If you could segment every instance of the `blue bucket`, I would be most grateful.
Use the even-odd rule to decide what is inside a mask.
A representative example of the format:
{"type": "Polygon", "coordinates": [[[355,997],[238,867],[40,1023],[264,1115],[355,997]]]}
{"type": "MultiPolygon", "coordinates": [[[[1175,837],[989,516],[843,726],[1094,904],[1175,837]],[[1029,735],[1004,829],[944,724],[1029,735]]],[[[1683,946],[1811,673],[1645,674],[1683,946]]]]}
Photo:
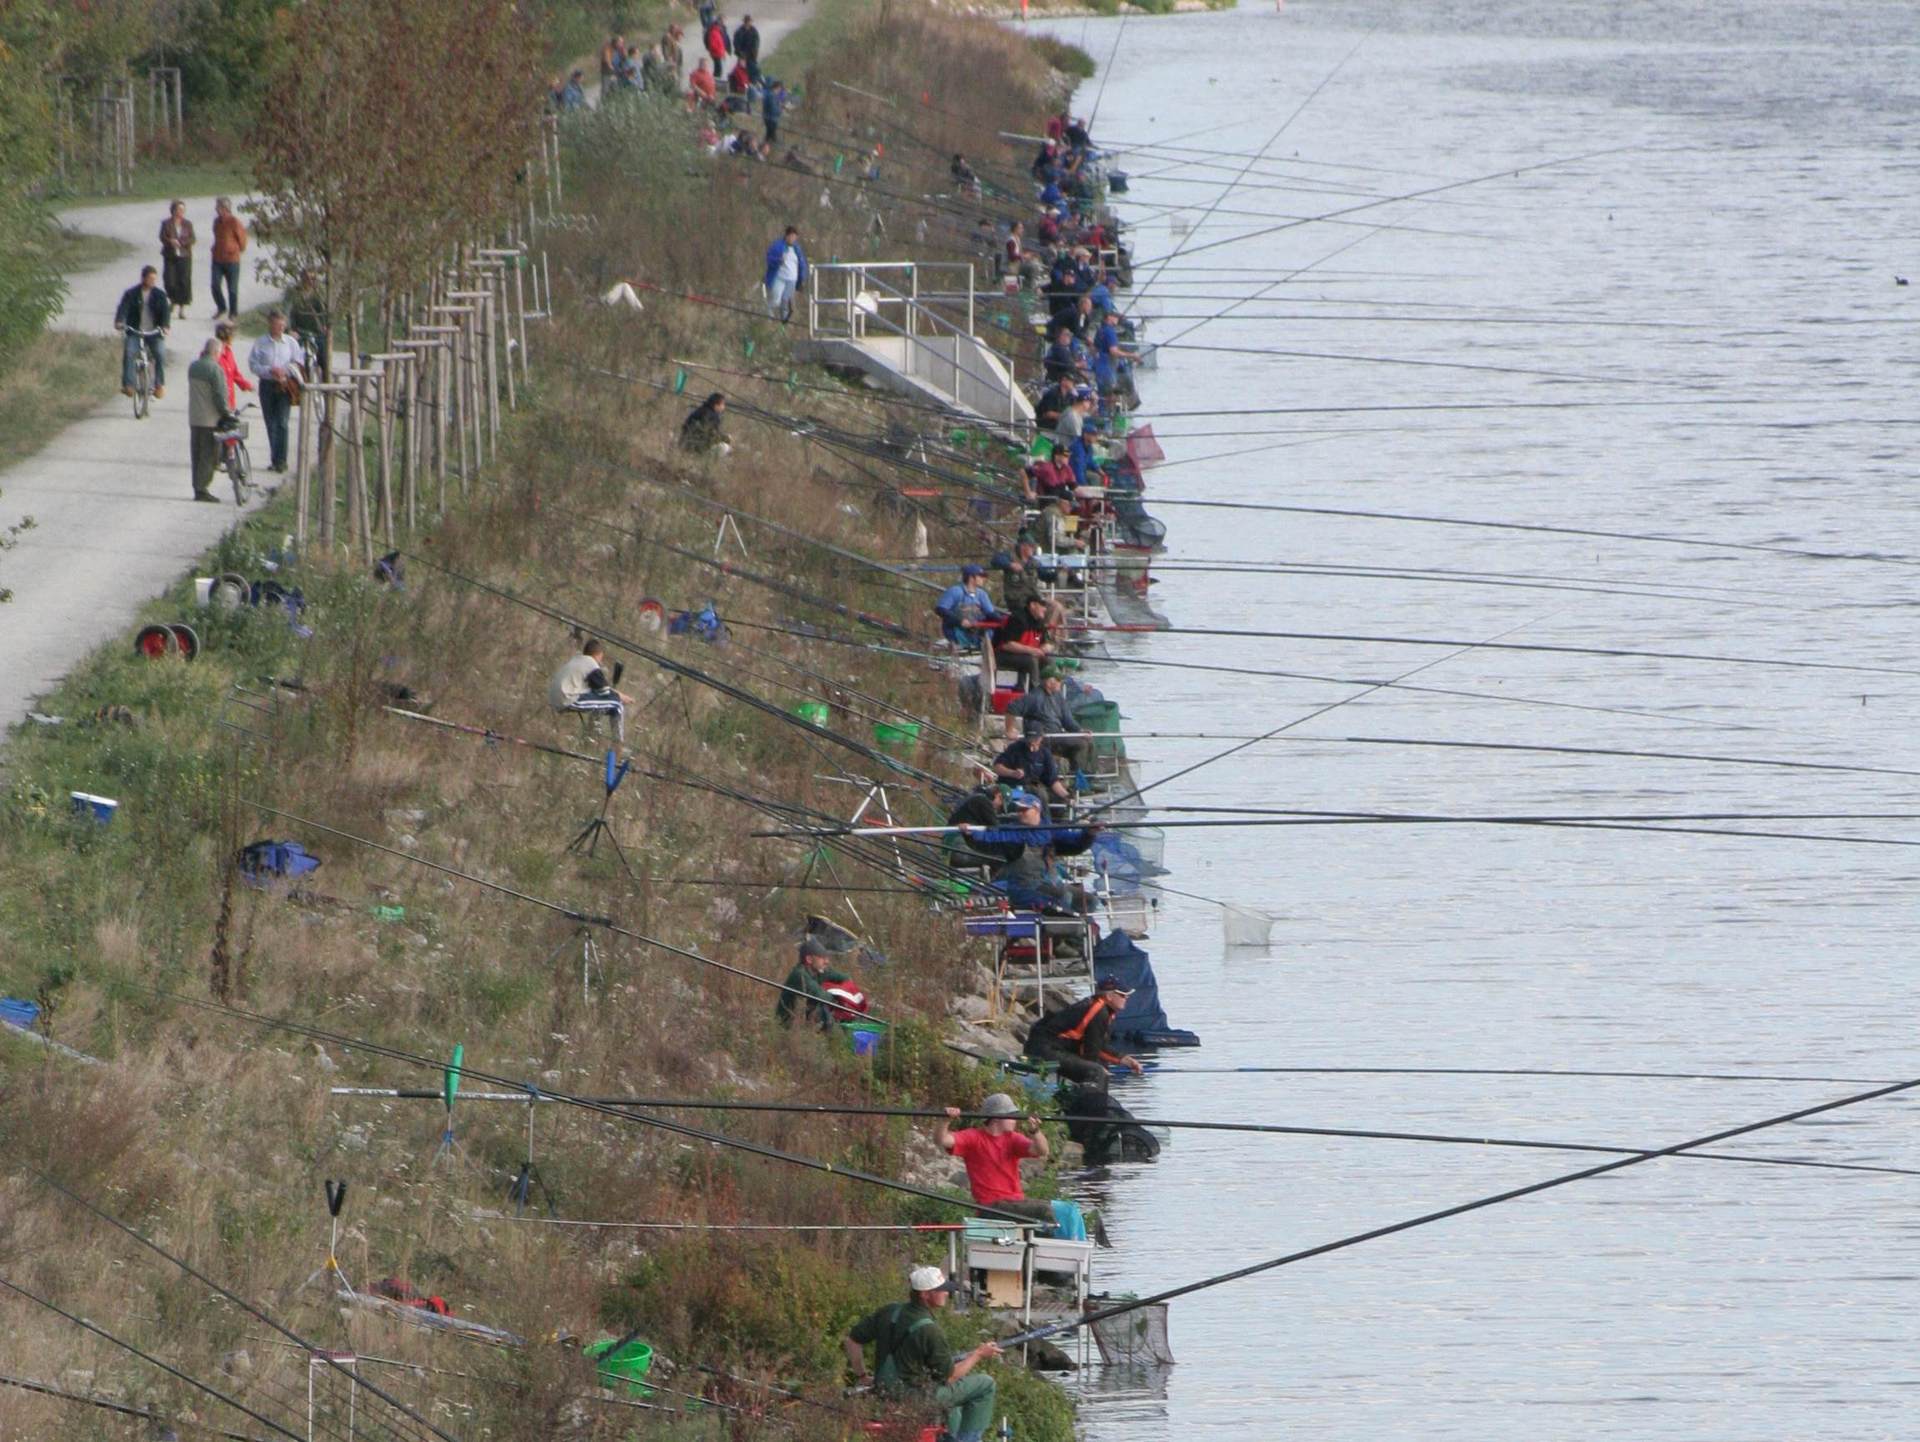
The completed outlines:
{"type": "Polygon", "coordinates": [[[885,1032],[880,1028],[852,1023],[847,1025],[848,1034],[856,1056],[870,1057],[876,1054],[885,1032]]]}
{"type": "Polygon", "coordinates": [[[70,800],[75,814],[81,818],[90,819],[101,825],[107,825],[113,820],[119,803],[113,799],[82,792],[70,792],[70,800]]]}

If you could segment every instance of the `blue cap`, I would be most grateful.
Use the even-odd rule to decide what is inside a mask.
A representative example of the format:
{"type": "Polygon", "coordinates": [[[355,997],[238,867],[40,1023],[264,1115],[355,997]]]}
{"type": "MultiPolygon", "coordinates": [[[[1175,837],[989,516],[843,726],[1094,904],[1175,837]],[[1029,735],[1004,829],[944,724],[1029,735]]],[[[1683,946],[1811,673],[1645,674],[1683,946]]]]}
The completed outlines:
{"type": "Polygon", "coordinates": [[[1023,789],[1013,791],[1009,797],[1010,804],[1017,809],[1022,809],[1030,807],[1037,808],[1042,804],[1039,798],[1029,791],[1023,789]]]}
{"type": "Polygon", "coordinates": [[[962,578],[979,577],[984,577],[986,573],[984,567],[979,564],[970,562],[962,566],[961,573],[962,578]]]}

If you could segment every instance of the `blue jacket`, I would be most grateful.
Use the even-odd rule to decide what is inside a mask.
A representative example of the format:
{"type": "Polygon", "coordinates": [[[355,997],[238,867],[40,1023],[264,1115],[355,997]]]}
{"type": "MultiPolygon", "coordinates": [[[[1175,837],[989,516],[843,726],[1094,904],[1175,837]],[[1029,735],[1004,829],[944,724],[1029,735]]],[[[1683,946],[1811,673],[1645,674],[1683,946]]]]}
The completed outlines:
{"type": "Polygon", "coordinates": [[[956,624],[963,619],[990,620],[1003,619],[1007,614],[995,604],[984,585],[970,593],[962,583],[955,583],[947,588],[936,601],[934,609],[942,619],[950,624],[956,624]]]}
{"type": "Polygon", "coordinates": [[[776,124],[781,120],[789,96],[784,89],[770,86],[764,92],[762,104],[763,118],[768,122],[776,124]]]}
{"type": "MultiPolygon", "coordinates": [[[[783,235],[771,244],[766,253],[766,270],[763,284],[770,289],[777,278],[788,249],[788,244],[783,235]]],[[[796,243],[792,248],[798,256],[798,267],[797,284],[804,285],[808,277],[809,269],[804,249],[796,243]]]]}

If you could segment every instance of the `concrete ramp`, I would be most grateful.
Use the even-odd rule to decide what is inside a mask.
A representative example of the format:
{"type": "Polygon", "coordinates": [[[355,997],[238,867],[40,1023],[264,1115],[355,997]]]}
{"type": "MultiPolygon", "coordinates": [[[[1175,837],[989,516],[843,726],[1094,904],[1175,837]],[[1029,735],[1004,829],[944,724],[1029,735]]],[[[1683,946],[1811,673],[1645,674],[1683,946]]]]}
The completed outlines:
{"type": "Polygon", "coordinates": [[[973,332],[975,294],[971,265],[894,262],[815,266],[808,297],[808,336],[794,345],[799,359],[859,372],[885,388],[1001,431],[1012,432],[1032,424],[1033,410],[1006,361],[973,332]]]}

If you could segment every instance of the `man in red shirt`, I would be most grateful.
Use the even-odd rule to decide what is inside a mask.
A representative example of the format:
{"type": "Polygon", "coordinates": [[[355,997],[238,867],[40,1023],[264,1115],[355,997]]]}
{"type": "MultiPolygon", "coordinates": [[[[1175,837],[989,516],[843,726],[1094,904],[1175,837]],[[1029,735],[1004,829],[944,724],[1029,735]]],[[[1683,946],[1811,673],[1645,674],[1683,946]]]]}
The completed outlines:
{"type": "Polygon", "coordinates": [[[953,1124],[963,1116],[960,1108],[948,1107],[934,1137],[940,1147],[964,1162],[974,1202],[997,1212],[1010,1213],[1053,1225],[1055,1218],[1051,1202],[1025,1199],[1019,1162],[1028,1156],[1044,1162],[1050,1155],[1049,1143],[1036,1117],[1022,1118],[1014,1101],[1002,1092],[987,1097],[980,1108],[986,1119],[980,1127],[953,1130],[953,1124]]]}

